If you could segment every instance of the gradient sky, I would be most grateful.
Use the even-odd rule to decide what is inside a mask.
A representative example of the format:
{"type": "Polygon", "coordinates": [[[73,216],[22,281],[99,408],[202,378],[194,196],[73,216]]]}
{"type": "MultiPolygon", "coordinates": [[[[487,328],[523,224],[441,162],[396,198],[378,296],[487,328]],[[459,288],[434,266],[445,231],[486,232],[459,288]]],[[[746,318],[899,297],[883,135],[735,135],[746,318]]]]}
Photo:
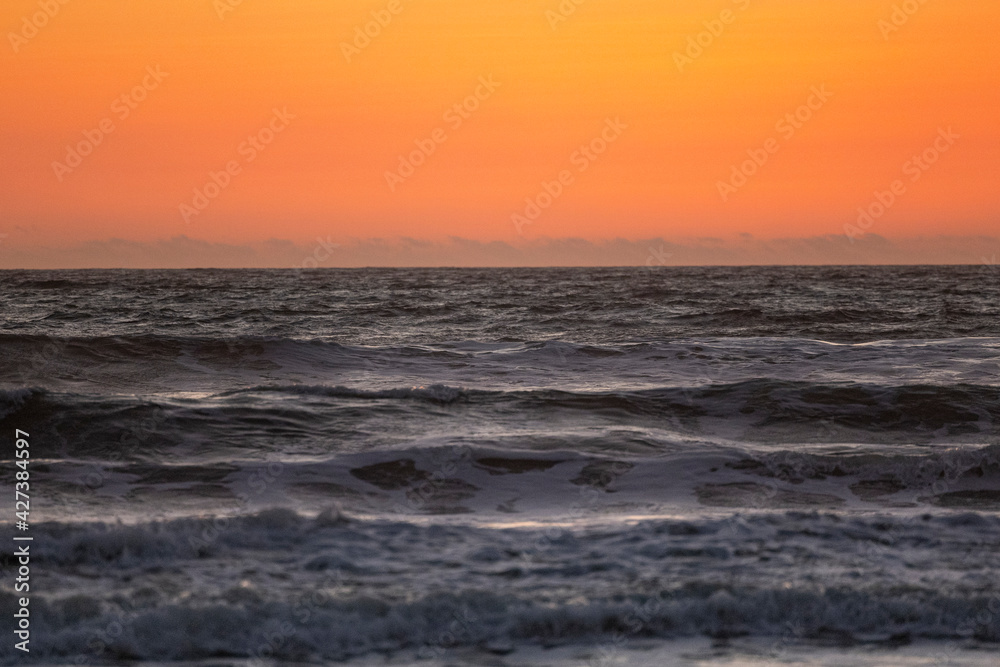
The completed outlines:
{"type": "Polygon", "coordinates": [[[998,231],[1000,144],[1000,4],[996,0],[928,1],[839,0],[821,3],[796,0],[585,0],[556,24],[560,0],[170,0],[5,0],[0,8],[5,41],[0,52],[0,250],[69,246],[116,239],[149,244],[181,236],[211,243],[252,244],[278,238],[304,244],[319,236],[341,242],[369,238],[462,239],[526,244],[538,239],[740,238],[789,239],[841,234],[897,178],[905,189],[867,231],[885,238],[992,235],[998,231]],[[769,141],[776,153],[724,201],[718,183],[769,141]],[[386,173],[435,133],[446,139],[402,182],[387,183],[386,173]],[[511,220],[565,170],[562,192],[531,224],[517,225],[511,220]],[[235,174],[197,216],[181,211],[228,162],[235,174]],[[936,163],[916,172],[905,164],[950,129],[954,139],[936,163]],[[392,18],[368,44],[344,54],[374,12],[392,18]],[[102,141],[68,171],[67,147],[86,141],[85,130],[102,141]],[[811,100],[816,107],[792,134],[777,122],[811,100]],[[593,161],[576,152],[603,134],[614,139],[593,161]],[[479,92],[466,119],[445,112],[479,92]],[[700,32],[704,47],[689,60],[677,61],[700,32]],[[245,141],[257,133],[274,140],[259,151],[245,141]],[[825,101],[810,96],[818,89],[831,93],[825,101]]]}

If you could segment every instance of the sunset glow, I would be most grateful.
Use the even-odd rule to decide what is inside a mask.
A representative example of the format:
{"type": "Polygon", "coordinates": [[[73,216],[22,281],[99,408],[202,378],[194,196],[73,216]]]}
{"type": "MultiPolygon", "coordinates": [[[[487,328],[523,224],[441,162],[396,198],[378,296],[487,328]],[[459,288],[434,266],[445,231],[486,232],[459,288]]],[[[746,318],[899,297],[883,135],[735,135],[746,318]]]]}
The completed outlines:
{"type": "Polygon", "coordinates": [[[886,210],[857,232],[892,238],[945,235],[996,235],[1000,198],[995,176],[1000,157],[999,5],[993,0],[807,3],[784,0],[542,0],[462,2],[451,0],[242,0],[175,0],[167,4],[113,0],[8,0],[0,10],[6,40],[0,58],[1,234],[0,267],[4,250],[69,246],[112,238],[147,243],[179,237],[239,245],[278,239],[293,241],[412,238],[438,242],[450,237],[518,245],[542,238],[621,239],[752,236],[767,239],[851,234],[862,210],[881,200],[886,210]]]}

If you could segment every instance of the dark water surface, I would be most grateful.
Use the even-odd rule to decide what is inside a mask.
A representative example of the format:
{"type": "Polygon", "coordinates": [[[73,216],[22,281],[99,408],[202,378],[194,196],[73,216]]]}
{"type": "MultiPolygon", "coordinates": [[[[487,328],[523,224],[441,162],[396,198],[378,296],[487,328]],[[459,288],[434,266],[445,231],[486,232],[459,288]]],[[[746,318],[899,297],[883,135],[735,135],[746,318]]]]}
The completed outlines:
{"type": "MultiPolygon", "coordinates": [[[[748,637],[772,646],[901,646],[922,641],[990,660],[1000,634],[1000,272],[989,267],[760,267],[751,268],[231,271],[0,271],[0,432],[30,431],[37,653],[51,661],[242,659],[264,654],[295,661],[473,657],[503,665],[537,664],[532,650],[621,644],[623,665],[641,643],[748,637]]],[[[0,612],[16,608],[11,577],[5,577],[0,612]]],[[[7,641],[0,653],[10,663],[15,653],[7,641]]]]}

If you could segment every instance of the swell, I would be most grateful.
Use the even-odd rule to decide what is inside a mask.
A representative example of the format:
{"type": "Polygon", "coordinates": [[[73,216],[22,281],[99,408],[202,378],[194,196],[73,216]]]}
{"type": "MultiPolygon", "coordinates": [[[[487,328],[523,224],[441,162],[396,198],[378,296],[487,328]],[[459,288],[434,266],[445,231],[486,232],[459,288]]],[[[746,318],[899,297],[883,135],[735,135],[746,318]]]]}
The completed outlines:
{"type": "Polygon", "coordinates": [[[320,385],[262,385],[219,393],[219,397],[283,395],[323,397],[361,401],[397,400],[447,404],[485,405],[511,403],[526,409],[555,407],[584,410],[610,410],[639,415],[661,413],[671,409],[688,410],[705,414],[726,413],[754,414],[760,409],[766,423],[783,420],[820,419],[841,415],[845,419],[857,411],[870,416],[870,424],[899,423],[901,427],[918,423],[943,424],[997,416],[1000,400],[1000,387],[991,385],[961,384],[946,386],[921,384],[881,385],[848,382],[836,383],[797,382],[764,378],[740,382],[690,386],[676,386],[630,391],[599,391],[585,392],[548,389],[517,391],[483,390],[436,384],[378,389],[320,385]]]}
{"type": "Polygon", "coordinates": [[[869,345],[841,345],[806,339],[721,339],[598,345],[557,341],[531,342],[462,342],[385,346],[352,346],[325,339],[251,338],[222,339],[160,336],[76,338],[0,335],[0,390],[33,387],[58,392],[104,396],[171,395],[181,390],[211,396],[275,388],[269,394],[348,398],[415,399],[442,404],[506,405],[536,411],[540,408],[612,411],[655,420],[659,414],[717,416],[727,414],[765,426],[843,417],[845,428],[935,429],[976,431],[970,411],[989,421],[990,387],[999,385],[996,367],[1000,346],[998,339],[888,342],[869,345]],[[861,403],[878,406],[879,414],[859,414],[861,403]]]}
{"type": "Polygon", "coordinates": [[[1000,415],[1000,387],[965,384],[951,386],[915,385],[875,385],[856,383],[817,383],[759,379],[735,383],[688,387],[669,387],[636,391],[578,392],[551,390],[519,391],[486,391],[439,385],[372,390],[335,386],[260,386],[230,393],[235,394],[299,394],[360,401],[381,401],[392,400],[477,406],[502,406],[521,410],[527,420],[535,414],[561,410],[613,415],[676,419],[707,417],[748,419],[758,427],[812,424],[831,421],[842,427],[869,431],[944,432],[950,435],[969,433],[998,433],[997,426],[1000,415]]]}
{"type": "Polygon", "coordinates": [[[919,384],[892,385],[794,382],[764,379],[735,383],[629,391],[577,392],[548,389],[515,391],[482,390],[443,385],[372,389],[319,385],[265,385],[193,397],[162,395],[92,395],[23,388],[0,391],[0,428],[22,428],[31,423],[66,455],[97,456],[119,445],[129,433],[144,432],[142,454],[194,440],[204,441],[205,452],[215,447],[246,448],[277,437],[289,445],[308,440],[314,447],[336,449],[339,443],[360,443],[368,437],[368,448],[421,439],[426,432],[449,434],[474,444],[485,426],[523,439],[520,447],[531,449],[533,440],[544,441],[546,434],[573,441],[587,429],[615,440],[615,434],[626,431],[654,442],[674,437],[718,439],[734,442],[784,443],[823,442],[911,443],[986,442],[1000,434],[1000,387],[970,384],[943,386],[919,384]]]}
{"type": "Polygon", "coordinates": [[[607,368],[629,370],[632,364],[651,364],[677,372],[681,364],[702,364],[701,373],[725,372],[725,366],[748,362],[786,363],[806,361],[877,362],[881,356],[905,366],[926,361],[995,362],[1000,348],[1000,338],[920,339],[854,345],[830,343],[808,337],[686,338],[599,344],[557,340],[535,341],[481,342],[465,340],[427,344],[374,345],[350,345],[329,337],[120,335],[116,336],[58,336],[0,333],[0,381],[20,376],[44,377],[46,370],[74,366],[83,372],[95,367],[122,367],[125,371],[154,366],[204,364],[206,368],[259,371],[293,367],[300,363],[317,364],[324,368],[351,367],[385,371],[395,364],[427,363],[427,368],[455,365],[475,366],[532,364],[552,370],[607,368]]]}
{"type": "Polygon", "coordinates": [[[755,451],[735,448],[690,448],[644,457],[599,449],[514,450],[510,445],[523,444],[515,440],[488,445],[444,444],[404,449],[332,453],[265,450],[266,443],[254,452],[219,449],[210,455],[192,448],[155,461],[150,455],[121,457],[110,451],[97,461],[59,460],[36,464],[34,472],[49,510],[62,517],[102,516],[111,497],[126,501],[130,516],[147,518],[173,506],[209,512],[240,510],[276,503],[299,508],[337,504],[353,512],[379,516],[458,515],[494,521],[562,517],[578,520],[619,515],[659,516],[710,511],[796,508],[919,511],[936,510],[1000,512],[1000,445],[935,450],[814,452],[790,450],[755,451]]]}

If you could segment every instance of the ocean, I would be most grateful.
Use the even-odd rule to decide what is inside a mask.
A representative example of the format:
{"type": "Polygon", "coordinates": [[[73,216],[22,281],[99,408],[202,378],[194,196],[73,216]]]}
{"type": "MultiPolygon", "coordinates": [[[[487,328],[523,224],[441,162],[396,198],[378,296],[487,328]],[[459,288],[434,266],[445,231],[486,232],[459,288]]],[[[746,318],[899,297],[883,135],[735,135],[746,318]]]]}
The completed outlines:
{"type": "MultiPolygon", "coordinates": [[[[189,663],[208,665],[326,664],[375,665],[998,665],[1000,659],[1000,269],[970,267],[841,267],[92,271],[0,271],[0,432],[4,446],[4,494],[14,501],[16,429],[30,435],[30,528],[15,529],[14,503],[4,520],[9,536],[30,535],[30,660],[36,664],[189,663]]],[[[8,620],[20,607],[13,548],[5,550],[0,610],[8,620]]],[[[9,631],[0,651],[4,665],[26,660],[9,631]]]]}

